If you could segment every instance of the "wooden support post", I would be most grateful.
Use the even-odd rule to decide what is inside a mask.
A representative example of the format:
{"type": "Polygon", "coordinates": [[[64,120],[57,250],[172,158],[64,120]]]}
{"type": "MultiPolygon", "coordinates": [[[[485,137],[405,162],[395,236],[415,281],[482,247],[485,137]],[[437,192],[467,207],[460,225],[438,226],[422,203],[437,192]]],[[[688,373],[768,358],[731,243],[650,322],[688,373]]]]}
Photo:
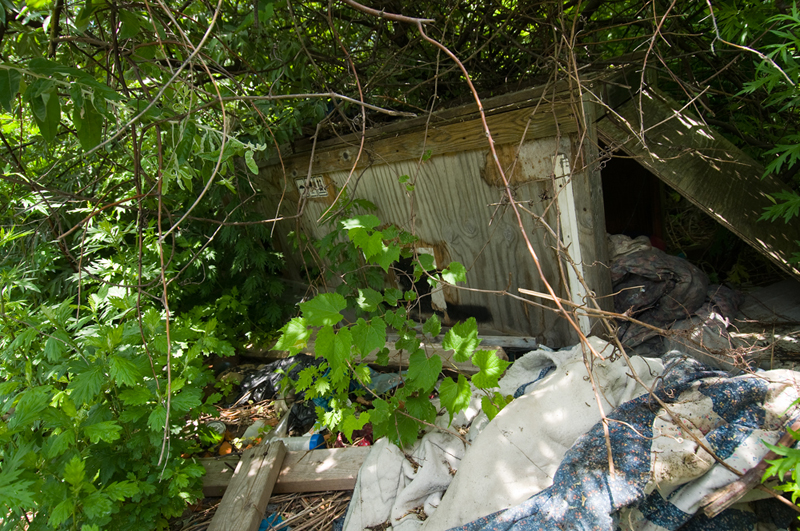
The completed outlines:
{"type": "Polygon", "coordinates": [[[245,451],[232,477],[231,482],[207,531],[257,531],[262,520],[286,453],[285,445],[279,441],[275,441],[266,446],[257,446],[245,451]]]}

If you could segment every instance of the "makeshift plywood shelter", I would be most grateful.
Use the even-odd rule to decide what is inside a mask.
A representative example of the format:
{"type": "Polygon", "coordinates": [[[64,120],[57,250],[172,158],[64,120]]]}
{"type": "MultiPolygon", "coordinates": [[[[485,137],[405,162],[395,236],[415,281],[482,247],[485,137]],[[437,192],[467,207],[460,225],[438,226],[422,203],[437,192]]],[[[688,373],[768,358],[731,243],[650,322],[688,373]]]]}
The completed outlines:
{"type": "Polygon", "coordinates": [[[691,112],[688,105],[682,106],[651,85],[638,90],[639,76],[617,78],[617,83],[605,85],[605,106],[596,124],[597,135],[609,145],[620,149],[632,156],[661,180],[795,278],[800,278],[800,268],[789,263],[790,256],[800,248],[800,228],[797,223],[788,224],[759,221],[765,209],[773,204],[769,198],[787,187],[772,176],[762,178],[765,169],[706,124],[691,112]]]}
{"type": "MultiPolygon", "coordinates": [[[[438,268],[446,267],[454,259],[467,267],[467,290],[446,288],[439,303],[445,319],[464,318],[464,311],[483,317],[478,324],[483,332],[535,336],[543,343],[557,347],[575,342],[576,336],[554,312],[505,295],[518,296],[518,287],[544,293],[545,289],[521,234],[524,229],[533,243],[545,276],[559,295],[585,304],[585,290],[577,278],[583,277],[590,290],[602,295],[610,291],[610,277],[605,266],[605,233],[599,173],[586,166],[594,144],[578,136],[580,116],[573,93],[530,90],[484,102],[488,124],[516,201],[524,209],[521,229],[510,207],[475,104],[368,131],[362,148],[360,134],[307,146],[262,168],[261,177],[266,196],[265,214],[296,215],[302,189],[305,202],[301,217],[282,222],[286,230],[275,231],[285,252],[291,248],[282,234],[299,228],[312,237],[321,238],[328,230],[318,223],[345,185],[350,196],[366,199],[378,206],[377,216],[382,220],[414,232],[418,236],[417,251],[433,254],[438,268]],[[575,267],[556,251],[557,239],[537,218],[559,232],[575,267]],[[413,196],[399,178],[406,175],[416,182],[413,196]]],[[[290,255],[295,271],[302,271],[296,255],[290,255]]],[[[591,323],[584,317],[580,320],[587,333],[591,323]]]]}
{"type": "MultiPolygon", "coordinates": [[[[602,308],[610,306],[611,283],[607,268],[606,231],[598,149],[599,136],[610,150],[622,149],[662,180],[790,273],[800,277],[800,270],[788,264],[795,240],[800,240],[797,227],[756,222],[780,185],[761,178],[763,169],[681,106],[649,86],[638,92],[640,72],[633,83],[618,76],[611,81],[585,81],[582,91],[561,86],[525,90],[483,102],[489,128],[515,200],[523,215],[521,228],[509,204],[475,104],[367,130],[365,135],[352,135],[321,142],[300,142],[280,159],[268,160],[261,168],[265,217],[285,216],[277,240],[298,280],[303,265],[284,235],[298,229],[313,238],[321,238],[329,231],[319,223],[345,186],[350,197],[364,198],[378,206],[377,217],[418,235],[417,251],[433,254],[439,269],[456,259],[468,268],[466,289],[444,288],[438,303],[447,323],[470,314],[483,317],[479,325],[483,333],[533,336],[546,345],[558,347],[576,342],[575,332],[553,310],[550,302],[540,297],[533,306],[517,298],[519,289],[546,292],[521,233],[529,235],[545,276],[558,295],[578,305],[588,305],[587,287],[602,308]],[[399,177],[408,175],[416,184],[412,194],[399,177]]],[[[585,333],[594,325],[585,316],[577,319],[585,333]]]]}

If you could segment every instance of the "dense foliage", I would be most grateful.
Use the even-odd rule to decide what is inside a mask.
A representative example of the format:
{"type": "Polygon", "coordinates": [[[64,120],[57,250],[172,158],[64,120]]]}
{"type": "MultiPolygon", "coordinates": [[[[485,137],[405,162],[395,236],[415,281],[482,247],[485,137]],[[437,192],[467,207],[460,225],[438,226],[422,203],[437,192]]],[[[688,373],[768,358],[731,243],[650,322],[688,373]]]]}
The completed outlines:
{"type": "MultiPolygon", "coordinates": [[[[400,113],[422,113],[472,98],[461,71],[411,25],[376,17],[337,2],[186,0],[181,2],[110,0],[0,0],[0,351],[0,501],[4,527],[27,520],[32,528],[161,527],[198,494],[199,467],[179,457],[190,443],[194,420],[216,401],[204,356],[221,355],[273,338],[293,309],[282,297],[282,255],[272,247],[270,215],[259,210],[258,162],[280,157],[299,136],[317,133],[319,139],[361,129],[400,113]]],[[[582,1],[412,2],[393,0],[375,6],[388,12],[429,19],[425,31],[459,56],[483,96],[629,64],[647,64],[658,71],[662,86],[766,164],[787,186],[767,217],[790,220],[798,215],[798,8],[781,1],[648,2],[588,0],[582,1]]],[[[413,233],[377,231],[372,218],[355,218],[368,225],[333,224],[339,238],[319,247],[349,253],[339,264],[362,288],[327,301],[336,314],[348,304],[371,315],[336,331],[332,339],[350,334],[354,349],[380,348],[378,342],[359,339],[363,329],[389,324],[406,336],[410,351],[420,352],[417,333],[402,313],[414,294],[379,293],[377,284],[413,233]]],[[[410,428],[393,436],[406,441],[418,426],[408,415],[431,419],[425,400],[438,357],[416,357],[427,366],[409,379],[415,384],[371,419],[392,436],[389,418],[410,428]]],[[[322,320],[309,301],[293,322],[301,341],[310,326],[331,340],[335,316],[322,320]]],[[[451,414],[464,399],[466,383],[459,378],[439,389],[451,414]]],[[[438,281],[458,281],[457,268],[433,274],[418,257],[416,274],[438,281]]],[[[328,366],[364,378],[332,349],[328,366]]],[[[497,368],[485,353],[477,360],[489,384],[497,368]]],[[[432,320],[421,332],[429,337],[440,333],[432,320]]]]}

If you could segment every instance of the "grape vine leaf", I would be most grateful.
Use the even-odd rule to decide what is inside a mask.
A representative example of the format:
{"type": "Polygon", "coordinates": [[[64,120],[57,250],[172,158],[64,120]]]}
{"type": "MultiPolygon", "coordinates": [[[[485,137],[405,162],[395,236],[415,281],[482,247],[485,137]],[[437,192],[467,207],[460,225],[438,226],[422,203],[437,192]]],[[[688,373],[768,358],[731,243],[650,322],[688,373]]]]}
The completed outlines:
{"type": "Polygon", "coordinates": [[[408,414],[415,418],[432,424],[435,420],[436,414],[436,409],[426,394],[419,396],[413,396],[408,398],[405,403],[406,410],[408,414]]]}
{"type": "Polygon", "coordinates": [[[362,429],[366,423],[370,421],[370,414],[367,412],[361,412],[357,418],[353,411],[348,411],[339,427],[350,442],[352,442],[352,435],[354,431],[362,429]]]}
{"type": "Polygon", "coordinates": [[[401,249],[396,243],[392,243],[388,246],[382,244],[382,250],[373,257],[372,256],[373,261],[382,267],[384,271],[388,273],[389,268],[393,263],[399,261],[401,249]]]}
{"type": "Polygon", "coordinates": [[[496,350],[480,350],[475,352],[472,358],[472,363],[481,369],[478,373],[472,376],[472,382],[479,388],[486,389],[498,386],[498,379],[510,364],[510,362],[503,360],[496,356],[496,350]]]}
{"type": "Polygon", "coordinates": [[[492,401],[490,397],[486,396],[482,396],[481,401],[482,411],[486,414],[489,420],[491,420],[495,418],[499,411],[492,401]]]}
{"type": "Polygon", "coordinates": [[[377,291],[370,288],[363,289],[358,289],[359,297],[355,300],[360,309],[366,312],[375,312],[379,304],[384,301],[384,296],[377,291]]]}
{"type": "Polygon", "coordinates": [[[477,323],[475,319],[471,317],[465,322],[456,324],[446,333],[441,346],[446,350],[454,350],[454,361],[461,362],[467,361],[481,341],[478,337],[477,323]]]}
{"type": "Polygon", "coordinates": [[[345,298],[341,295],[337,293],[323,293],[306,302],[299,304],[304,318],[309,326],[332,326],[340,321],[344,318],[340,312],[346,308],[347,304],[345,298]]]}
{"type": "Polygon", "coordinates": [[[341,221],[341,225],[344,229],[349,230],[359,228],[371,230],[380,225],[380,220],[377,216],[369,214],[364,215],[360,215],[341,221]]]}
{"type": "Polygon", "coordinates": [[[437,315],[433,314],[423,325],[423,333],[433,338],[437,337],[441,331],[441,323],[437,315]]]}
{"type": "Polygon", "coordinates": [[[453,260],[446,269],[442,270],[442,278],[444,281],[454,285],[458,282],[466,282],[466,268],[460,263],[453,260]]]}
{"type": "Polygon", "coordinates": [[[458,375],[458,382],[449,377],[444,378],[439,388],[440,399],[441,403],[447,411],[450,417],[448,427],[452,422],[454,415],[467,408],[471,398],[471,388],[468,381],[463,375],[458,375]]]}
{"type": "Polygon", "coordinates": [[[359,318],[355,325],[351,329],[353,341],[353,345],[355,346],[356,352],[362,356],[366,356],[373,351],[384,347],[386,343],[386,323],[379,317],[375,317],[368,322],[361,318],[359,318]]]}
{"type": "Polygon", "coordinates": [[[399,300],[402,298],[403,294],[401,290],[394,288],[388,288],[384,290],[384,300],[391,306],[396,306],[399,300]]]}
{"type": "Polygon", "coordinates": [[[370,234],[368,230],[359,227],[348,230],[348,236],[353,243],[364,252],[365,258],[370,259],[378,254],[384,249],[382,232],[376,231],[370,234]]]}
{"type": "Polygon", "coordinates": [[[282,334],[276,343],[274,348],[277,350],[288,350],[291,355],[295,355],[307,346],[307,342],[311,335],[311,331],[307,327],[307,323],[305,319],[301,317],[294,317],[281,329],[282,334]]]}
{"type": "Polygon", "coordinates": [[[419,429],[419,424],[416,420],[398,412],[394,412],[389,419],[390,428],[390,438],[402,447],[406,448],[410,446],[417,440],[419,429]]]}
{"type": "Polygon", "coordinates": [[[440,356],[436,355],[428,358],[423,350],[419,349],[412,353],[409,357],[409,366],[406,383],[416,389],[428,392],[433,388],[442,370],[442,360],[440,356]]]}

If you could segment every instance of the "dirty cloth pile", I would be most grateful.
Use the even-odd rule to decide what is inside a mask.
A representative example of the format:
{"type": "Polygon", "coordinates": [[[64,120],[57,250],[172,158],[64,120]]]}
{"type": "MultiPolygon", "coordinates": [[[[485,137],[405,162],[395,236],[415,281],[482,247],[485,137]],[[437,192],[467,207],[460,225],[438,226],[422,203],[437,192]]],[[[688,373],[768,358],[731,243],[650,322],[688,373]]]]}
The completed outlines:
{"type": "Polygon", "coordinates": [[[680,350],[713,367],[730,370],[736,361],[725,354],[732,346],[726,329],[736,314],[742,299],[741,294],[725,286],[710,284],[706,274],[688,261],[651,247],[644,236],[633,240],[621,235],[610,236],[611,252],[615,257],[611,265],[615,310],[619,313],[625,313],[647,324],[676,332],[665,338],[642,324],[621,322],[618,335],[624,346],[639,355],[658,357],[672,350],[680,350]]]}
{"type": "MultiPolygon", "coordinates": [[[[703,497],[734,481],[737,476],[715,462],[702,446],[675,426],[668,415],[650,395],[644,395],[624,404],[609,415],[610,442],[616,474],[610,475],[602,424],[598,424],[580,438],[566,454],[557,471],[552,485],[521,504],[476,520],[456,528],[461,531],[593,529],[598,531],[633,530],[704,530],[749,531],[759,528],[758,516],[743,503],[710,520],[697,510],[703,497]]],[[[730,378],[726,373],[711,370],[692,359],[672,352],[666,359],[667,366],[654,392],[680,418],[695,437],[736,470],[743,472],[755,466],[767,452],[763,440],[775,444],[786,424],[798,417],[798,409],[793,407],[789,416],[784,414],[799,395],[795,385],[800,375],[793,371],[779,370],[730,378]]],[[[752,499],[760,497],[761,491],[752,491],[748,496],[752,499]]],[[[784,526],[787,522],[771,521],[772,525],[784,526]]]]}
{"type": "MultiPolygon", "coordinates": [[[[790,371],[773,371],[735,377],[710,369],[677,352],[662,359],[631,358],[631,368],[621,359],[591,360],[592,378],[588,378],[581,345],[557,352],[541,349],[521,357],[500,382],[502,394],[522,393],[491,422],[473,411],[457,422],[472,423],[470,448],[449,433],[431,432],[406,453],[386,441],[378,442],[362,466],[343,530],[361,530],[388,522],[398,531],[480,530],[587,529],[674,530],[687,523],[695,529],[752,530],[755,526],[753,513],[730,508],[711,523],[696,515],[701,497],[734,480],[734,475],[719,465],[691,438],[680,432],[657,402],[630,376],[633,372],[686,423],[696,437],[733,467],[743,472],[756,464],[767,451],[761,441],[775,442],[794,413],[784,414],[798,395],[794,385],[800,374],[790,371]],[[608,423],[616,475],[609,474],[605,439],[591,379],[596,384],[605,412],[612,421],[608,423]]],[[[603,340],[589,339],[603,357],[611,356],[611,349],[603,340]]]]}
{"type": "MultiPolygon", "coordinates": [[[[344,531],[359,531],[389,521],[395,530],[445,529],[519,503],[550,485],[561,458],[578,437],[600,420],[591,383],[587,383],[583,348],[579,345],[556,353],[544,348],[527,354],[516,361],[501,380],[499,391],[505,395],[519,395],[490,423],[479,410],[481,393],[474,389],[473,399],[467,411],[454,419],[450,429],[471,425],[468,437],[473,442],[467,452],[461,440],[452,434],[435,431],[428,433],[413,447],[404,452],[386,440],[378,441],[362,466],[344,526],[344,531]]],[[[645,389],[626,375],[630,370],[624,362],[594,360],[593,377],[602,389],[603,408],[607,411],[643,393],[645,389]]],[[[648,387],[661,372],[661,360],[634,358],[632,364],[648,387]]],[[[602,340],[591,338],[594,348],[605,356],[611,356],[611,347],[602,340]]],[[[437,423],[447,426],[448,418],[445,414],[437,423]]]]}

